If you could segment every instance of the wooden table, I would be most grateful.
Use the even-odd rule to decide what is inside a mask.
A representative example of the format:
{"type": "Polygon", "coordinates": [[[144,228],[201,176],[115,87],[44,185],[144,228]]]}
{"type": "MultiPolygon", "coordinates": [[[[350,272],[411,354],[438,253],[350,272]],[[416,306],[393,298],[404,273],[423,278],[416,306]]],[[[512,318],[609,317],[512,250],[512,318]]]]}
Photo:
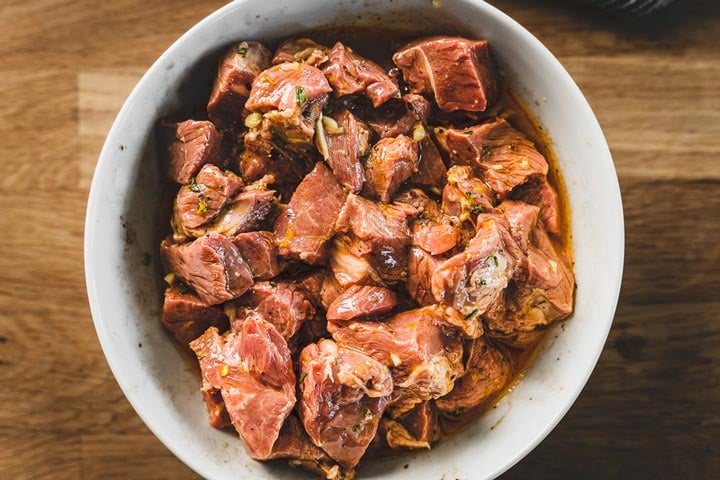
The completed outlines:
{"type": "MultiPolygon", "coordinates": [[[[581,86],[602,123],[617,164],[625,207],[627,247],[624,285],[614,327],[595,373],[574,407],[554,432],[505,478],[630,478],[635,479],[720,478],[720,36],[720,8],[715,0],[679,1],[661,16],[641,21],[622,21],[573,4],[548,0],[500,0],[495,3],[526,26],[555,53],[581,86]]],[[[87,192],[97,155],[112,119],[139,76],[179,34],[224,2],[213,0],[198,1],[116,0],[109,2],[54,0],[4,0],[0,6],[0,166],[0,227],[4,240],[0,286],[0,477],[8,479],[197,478],[144,427],[114,381],[96,339],[86,299],[82,261],[82,235],[87,192]]]]}

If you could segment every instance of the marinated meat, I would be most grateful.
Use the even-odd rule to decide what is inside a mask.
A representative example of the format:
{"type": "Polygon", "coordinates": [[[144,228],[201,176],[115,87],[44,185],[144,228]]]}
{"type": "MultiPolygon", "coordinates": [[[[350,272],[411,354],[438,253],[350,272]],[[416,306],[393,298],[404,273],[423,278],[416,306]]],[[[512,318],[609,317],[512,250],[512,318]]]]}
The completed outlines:
{"type": "Polygon", "coordinates": [[[208,121],[187,120],[176,125],[175,137],[168,149],[169,155],[169,174],[174,181],[182,185],[190,184],[192,178],[196,176],[205,163],[216,164],[220,162],[221,156],[222,133],[218,131],[212,123],[208,121]]]}
{"type": "Polygon", "coordinates": [[[318,44],[310,39],[304,38],[287,40],[278,47],[272,60],[273,65],[296,62],[301,63],[305,63],[316,67],[327,61],[328,57],[328,48],[318,44]]]}
{"type": "Polygon", "coordinates": [[[278,250],[275,236],[272,232],[264,231],[252,231],[254,232],[241,233],[232,237],[232,241],[249,267],[254,278],[263,280],[267,280],[276,276],[280,273],[280,267],[278,261],[278,250]]]}
{"type": "Polygon", "coordinates": [[[344,470],[320,448],[312,443],[300,421],[295,415],[291,414],[286,420],[274,445],[273,450],[269,459],[281,458],[289,460],[289,464],[294,467],[300,467],[319,474],[326,480],[352,480],[354,476],[354,470],[344,470]]]}
{"type": "Polygon", "coordinates": [[[220,64],[207,107],[208,116],[213,123],[223,129],[231,128],[241,121],[244,106],[250,94],[252,83],[259,73],[270,66],[271,53],[266,47],[259,43],[250,41],[244,41],[231,46],[226,52],[220,64]]]}
{"type": "Polygon", "coordinates": [[[172,272],[193,288],[203,302],[209,305],[215,305],[238,297],[245,293],[253,283],[252,272],[231,240],[223,235],[215,234],[208,234],[189,243],[178,245],[164,241],[161,247],[161,251],[165,265],[172,272]]]}
{"type": "Polygon", "coordinates": [[[207,229],[207,231],[219,233],[230,236],[252,231],[259,228],[271,215],[278,203],[278,200],[274,191],[268,190],[247,189],[234,197],[227,207],[207,229]]]}
{"type": "Polygon", "coordinates": [[[399,313],[382,322],[362,321],[351,321],[339,326],[332,332],[333,338],[340,345],[364,352],[390,368],[395,386],[393,393],[393,417],[409,411],[416,403],[444,396],[451,391],[455,380],[463,372],[462,359],[462,344],[456,336],[447,335],[441,328],[443,312],[435,307],[425,307],[399,313]]]}
{"type": "Polygon", "coordinates": [[[361,108],[368,124],[380,138],[396,137],[400,135],[414,136],[413,132],[417,125],[422,125],[427,122],[429,116],[432,111],[431,102],[421,95],[411,94],[406,94],[400,99],[391,99],[378,109],[373,109],[361,108]]]}
{"type": "Polygon", "coordinates": [[[436,137],[440,146],[448,154],[451,164],[466,165],[472,167],[474,171],[500,198],[504,198],[515,188],[531,180],[544,179],[548,171],[548,165],[544,157],[535,147],[533,143],[503,119],[496,119],[488,122],[463,129],[436,129],[436,137]]]}
{"type": "MultiPolygon", "coordinates": [[[[159,122],[169,148],[170,176],[181,185],[173,206],[172,234],[160,244],[168,284],[161,323],[197,354],[202,374],[202,396],[213,428],[235,427],[253,459],[281,459],[332,480],[353,480],[360,457],[380,455],[387,449],[428,449],[454,426],[482,413],[509,388],[513,372],[523,371],[550,325],[572,314],[575,279],[557,186],[561,182],[540,152],[550,151],[547,145],[534,145],[528,138],[542,139],[495,71],[487,41],[445,36],[418,39],[394,53],[395,68],[388,71],[339,42],[330,49],[307,38],[284,40],[273,53],[257,42],[240,42],[224,53],[207,107],[209,121],[159,122]]],[[[395,44],[370,41],[377,54],[395,44]]]]}
{"type": "Polygon", "coordinates": [[[269,282],[257,282],[250,290],[243,301],[253,307],[258,314],[271,323],[285,339],[289,339],[297,333],[304,322],[309,321],[314,318],[316,311],[306,290],[300,285],[287,281],[277,281],[269,282]]]}
{"type": "Polygon", "coordinates": [[[208,421],[211,426],[218,429],[223,429],[232,427],[232,422],[223,400],[220,390],[214,388],[210,388],[202,391],[203,398],[208,414],[208,421]]]}
{"type": "Polygon", "coordinates": [[[411,410],[401,417],[398,420],[414,438],[420,441],[431,443],[437,441],[440,437],[440,432],[437,409],[435,406],[435,402],[431,400],[419,403],[411,410]]]}
{"type": "Polygon", "coordinates": [[[362,286],[354,285],[338,296],[332,304],[328,307],[326,316],[329,321],[344,321],[362,318],[372,318],[389,313],[398,305],[398,298],[394,291],[378,286],[362,286]]]}
{"type": "Polygon", "coordinates": [[[408,256],[407,290],[411,297],[419,304],[423,306],[427,306],[435,304],[436,300],[432,292],[432,276],[442,262],[442,259],[434,257],[424,250],[416,247],[411,247],[408,256]]]}
{"type": "Polygon", "coordinates": [[[325,77],[319,69],[304,63],[282,63],[263,71],[254,81],[246,107],[251,113],[246,121],[252,130],[258,128],[263,139],[271,142],[276,149],[286,150],[291,153],[299,151],[301,155],[308,155],[315,132],[315,124],[326,102],[331,89],[325,77]]]}
{"type": "Polygon", "coordinates": [[[366,257],[365,250],[361,241],[355,238],[348,236],[338,236],[333,242],[331,247],[329,264],[334,276],[334,280],[337,284],[340,290],[356,284],[382,284],[382,280],[379,273],[374,269],[370,262],[366,257]]]}
{"type": "Polygon", "coordinates": [[[540,208],[540,216],[547,231],[554,234],[560,233],[560,219],[558,195],[554,188],[550,185],[546,178],[541,181],[529,182],[519,187],[513,196],[518,199],[536,206],[540,208]]]}
{"type": "Polygon", "coordinates": [[[436,202],[431,199],[419,189],[412,189],[395,198],[398,202],[407,203],[413,206],[418,211],[418,215],[412,223],[412,245],[420,247],[432,255],[439,255],[447,252],[455,248],[460,240],[460,230],[457,225],[457,220],[445,215],[436,202]]]}
{"type": "Polygon", "coordinates": [[[407,249],[410,239],[410,234],[408,226],[408,218],[412,213],[400,205],[382,205],[353,194],[349,194],[340,214],[338,222],[338,230],[351,233],[357,241],[352,243],[354,253],[360,258],[365,259],[382,280],[388,282],[396,282],[406,279],[407,249]]]}
{"type": "Polygon", "coordinates": [[[311,440],[344,468],[350,469],[356,466],[375,435],[381,418],[393,389],[393,382],[387,367],[361,352],[339,346],[331,340],[323,339],[304,348],[300,356],[301,380],[300,384],[301,398],[299,406],[300,417],[311,440]]]}
{"type": "Polygon", "coordinates": [[[458,37],[447,37],[438,36],[419,39],[406,45],[393,55],[393,61],[402,71],[404,80],[409,86],[412,93],[433,95],[439,107],[447,111],[463,110],[472,111],[483,111],[494,102],[499,89],[487,42],[483,40],[474,41],[458,37]]]}
{"type": "Polygon", "coordinates": [[[518,246],[523,252],[527,253],[530,247],[531,238],[539,217],[539,211],[538,207],[523,202],[510,200],[506,200],[497,206],[496,212],[503,214],[508,224],[510,233],[518,246]]]}
{"type": "Polygon", "coordinates": [[[257,459],[268,459],[271,455],[273,446],[286,419],[296,402],[295,387],[296,380],[286,342],[272,325],[258,318],[251,318],[244,322],[240,331],[221,337],[216,328],[212,327],[190,344],[200,363],[204,391],[220,390],[226,408],[234,426],[242,439],[251,457],[257,459]]]}
{"type": "Polygon", "coordinates": [[[510,365],[501,352],[489,344],[481,336],[473,341],[464,373],[462,377],[456,381],[455,388],[447,395],[435,401],[437,408],[444,413],[451,416],[459,416],[477,407],[497,393],[506,385],[511,372],[510,365]]]}
{"type": "Polygon", "coordinates": [[[360,120],[347,110],[343,110],[336,115],[323,117],[323,128],[322,133],[326,146],[327,153],[325,159],[340,183],[353,193],[359,193],[365,181],[365,173],[361,159],[369,154],[369,130],[366,124],[360,120]]]}
{"type": "Polygon", "coordinates": [[[360,93],[368,97],[376,108],[391,98],[399,95],[399,89],[397,85],[379,65],[354,53],[338,41],[328,53],[328,59],[322,69],[331,84],[336,95],[341,96],[360,93]]]}
{"type": "Polygon", "coordinates": [[[331,171],[322,163],[318,163],[313,170],[303,180],[298,186],[293,195],[286,211],[280,214],[275,224],[275,233],[279,241],[280,254],[286,257],[295,258],[311,264],[320,262],[324,257],[325,251],[325,243],[334,235],[338,215],[345,202],[346,194],[331,171]]]}
{"type": "Polygon", "coordinates": [[[385,438],[389,447],[395,449],[430,449],[430,443],[413,437],[403,425],[396,421],[385,418],[383,421],[382,426],[385,432],[385,438]]]}
{"type": "Polygon", "coordinates": [[[243,180],[233,173],[228,171],[224,172],[214,165],[205,165],[191,181],[190,185],[181,187],[176,197],[174,205],[173,224],[176,240],[181,240],[190,235],[199,237],[205,233],[204,229],[199,228],[211,222],[234,196],[243,188],[243,180]]]}
{"type": "Polygon", "coordinates": [[[253,82],[249,97],[245,106],[249,111],[265,113],[272,111],[283,111],[287,110],[294,111],[302,109],[305,105],[318,99],[325,98],[332,90],[325,77],[321,71],[315,67],[302,63],[283,63],[264,70],[253,82]]]}
{"type": "Polygon", "coordinates": [[[401,184],[411,177],[413,173],[417,172],[419,163],[418,146],[407,136],[401,135],[397,137],[380,139],[371,149],[365,167],[367,181],[366,185],[368,194],[372,197],[379,199],[384,203],[389,203],[401,184]]]}
{"type": "Polygon", "coordinates": [[[453,307],[468,319],[481,315],[493,304],[500,301],[518,265],[510,252],[518,250],[501,217],[494,216],[479,226],[476,236],[468,244],[465,250],[443,262],[432,276],[432,290],[437,302],[453,307]]]}
{"type": "Polygon", "coordinates": [[[228,327],[228,319],[221,308],[207,305],[195,294],[184,286],[170,286],[165,292],[162,316],[161,320],[163,324],[175,337],[181,344],[186,345],[191,341],[200,336],[208,328],[213,326],[225,331],[228,327]]]}
{"type": "Polygon", "coordinates": [[[492,212],[494,203],[494,193],[485,183],[474,175],[472,168],[465,166],[453,166],[447,172],[447,182],[442,193],[442,210],[448,215],[457,217],[461,221],[472,219],[484,212],[492,212]]]}
{"type": "Polygon", "coordinates": [[[422,137],[419,141],[419,162],[418,171],[412,175],[409,181],[410,183],[432,189],[441,189],[444,185],[447,173],[447,169],[436,145],[432,139],[430,133],[423,128],[421,135],[422,137]]]}
{"type": "MultiPolygon", "coordinates": [[[[528,250],[527,259],[526,278],[513,284],[506,295],[506,308],[486,317],[490,335],[502,338],[510,339],[512,343],[525,343],[517,337],[565,318],[572,312],[574,289],[574,278],[569,260],[566,255],[559,253],[543,228],[536,226],[533,232],[532,243],[528,250]]],[[[534,336],[529,336],[526,341],[532,341],[534,336]]]]}

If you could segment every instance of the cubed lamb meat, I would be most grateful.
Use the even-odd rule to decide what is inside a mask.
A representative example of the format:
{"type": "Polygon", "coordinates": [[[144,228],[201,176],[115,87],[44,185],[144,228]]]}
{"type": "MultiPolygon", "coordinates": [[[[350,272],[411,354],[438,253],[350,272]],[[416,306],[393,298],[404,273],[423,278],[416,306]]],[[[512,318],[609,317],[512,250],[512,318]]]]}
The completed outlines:
{"type": "Polygon", "coordinates": [[[440,438],[440,428],[438,420],[438,413],[433,400],[419,403],[411,410],[398,419],[398,420],[416,440],[432,443],[436,441],[440,438]]]}
{"type": "Polygon", "coordinates": [[[334,322],[365,318],[373,318],[390,313],[398,304],[398,299],[395,292],[386,288],[378,286],[364,286],[354,285],[338,296],[332,304],[328,307],[326,314],[327,319],[334,322]]]}
{"type": "Polygon", "coordinates": [[[330,250],[329,259],[330,268],[333,274],[334,280],[341,291],[353,285],[360,284],[382,284],[382,279],[366,257],[365,250],[363,243],[359,240],[350,236],[341,235],[334,239],[330,250]]]}
{"type": "Polygon", "coordinates": [[[574,276],[568,255],[558,252],[539,221],[532,234],[532,244],[528,249],[526,271],[525,275],[510,287],[506,295],[505,308],[485,317],[490,335],[516,345],[520,345],[534,340],[535,335],[526,335],[569,316],[572,312],[574,289],[574,276]]]}
{"type": "Polygon", "coordinates": [[[422,138],[418,141],[419,149],[419,162],[418,171],[412,175],[409,181],[410,183],[432,189],[441,189],[444,185],[447,173],[447,169],[436,145],[431,137],[431,134],[424,129],[421,134],[422,138]]]}
{"type": "Polygon", "coordinates": [[[244,149],[238,161],[238,170],[245,181],[265,181],[273,185],[273,189],[280,193],[284,202],[288,202],[293,192],[302,179],[310,172],[319,159],[317,155],[301,149],[289,150],[283,140],[273,143],[272,139],[263,138],[264,132],[258,129],[253,129],[245,134],[243,139],[244,149]]]}
{"type": "Polygon", "coordinates": [[[436,202],[431,199],[419,189],[411,189],[398,196],[395,201],[410,204],[418,211],[418,215],[412,223],[411,229],[412,233],[412,245],[420,247],[433,255],[439,255],[447,252],[456,247],[460,239],[460,230],[457,225],[457,220],[445,215],[436,202]]]}
{"type": "Polygon", "coordinates": [[[311,172],[300,183],[292,196],[287,210],[280,214],[275,224],[275,233],[279,241],[280,254],[285,257],[295,258],[311,264],[320,262],[325,256],[325,243],[334,235],[338,215],[345,202],[346,193],[333,174],[324,163],[319,162],[311,172]]]}
{"type": "Polygon", "coordinates": [[[313,269],[299,275],[295,282],[305,290],[310,300],[315,307],[320,307],[324,309],[322,306],[322,287],[325,278],[329,273],[324,267],[319,269],[313,269]]]}
{"type": "Polygon", "coordinates": [[[383,418],[381,425],[381,431],[384,431],[386,443],[390,448],[397,449],[425,449],[430,450],[430,443],[426,441],[420,440],[414,437],[402,424],[397,421],[386,418],[383,418]]]}
{"type": "Polygon", "coordinates": [[[275,326],[285,339],[289,339],[297,333],[304,322],[312,320],[316,312],[309,295],[302,285],[287,281],[256,282],[243,299],[243,302],[254,308],[257,313],[275,326]]]}
{"type": "Polygon", "coordinates": [[[462,221],[475,218],[479,214],[486,212],[492,212],[494,203],[494,192],[481,180],[475,176],[471,167],[465,166],[453,166],[447,172],[447,182],[442,193],[442,210],[448,215],[456,217],[462,221]]]}
{"type": "Polygon", "coordinates": [[[540,211],[538,207],[524,202],[512,200],[505,200],[497,206],[496,212],[503,214],[508,224],[510,232],[517,245],[523,252],[527,253],[530,247],[531,239],[537,223],[540,211]]]}
{"type": "Polygon", "coordinates": [[[517,188],[512,197],[537,206],[540,210],[540,217],[547,231],[557,235],[560,231],[560,213],[558,195],[554,188],[550,184],[546,179],[538,181],[529,182],[517,188]]]}
{"type": "Polygon", "coordinates": [[[264,231],[256,231],[252,232],[241,233],[231,238],[233,242],[240,252],[243,258],[250,268],[255,279],[268,280],[274,277],[280,273],[280,267],[278,261],[278,253],[277,242],[275,236],[272,232],[264,231]]]}
{"type": "Polygon", "coordinates": [[[420,95],[412,94],[406,94],[400,99],[392,99],[377,109],[360,108],[368,124],[380,138],[396,137],[399,135],[413,136],[413,132],[418,124],[422,125],[426,122],[432,110],[432,106],[429,100],[420,95]]]}
{"type": "Polygon", "coordinates": [[[288,459],[291,466],[298,467],[320,474],[324,480],[352,480],[354,476],[354,470],[345,471],[319,447],[312,443],[300,421],[295,415],[291,414],[286,420],[274,445],[272,453],[268,459],[288,459]]]}
{"type": "Polygon", "coordinates": [[[481,40],[475,41],[458,37],[437,36],[418,39],[405,46],[393,55],[393,61],[402,71],[404,80],[409,85],[411,93],[433,95],[439,107],[446,111],[464,110],[471,111],[483,111],[494,102],[499,90],[498,84],[487,41],[481,40]]]}
{"type": "Polygon", "coordinates": [[[243,187],[242,179],[230,171],[223,171],[214,165],[205,164],[195,178],[191,180],[191,184],[181,187],[175,199],[172,223],[176,241],[180,241],[189,236],[200,237],[206,232],[202,227],[214,220],[226,205],[243,187]]]}
{"type": "Polygon", "coordinates": [[[296,399],[296,379],[289,350],[285,340],[271,324],[258,318],[250,318],[243,323],[241,330],[221,337],[215,327],[211,328],[190,344],[199,359],[203,381],[203,390],[219,389],[234,427],[242,439],[251,457],[257,459],[268,459],[271,455],[273,446],[286,419],[293,409],[296,399]]]}
{"type": "Polygon", "coordinates": [[[504,198],[515,188],[531,180],[543,180],[548,172],[548,163],[532,142],[503,119],[495,119],[488,122],[463,129],[445,128],[435,130],[439,146],[448,154],[451,164],[466,165],[472,167],[475,174],[484,180],[500,199],[504,198]]]}
{"type": "Polygon", "coordinates": [[[170,177],[176,182],[182,185],[190,184],[192,178],[196,176],[204,164],[218,164],[221,160],[222,133],[218,131],[213,123],[206,121],[187,120],[176,125],[175,137],[169,146],[169,169],[170,177]]]}
{"type": "Polygon", "coordinates": [[[279,202],[274,191],[270,190],[252,189],[247,189],[234,197],[227,207],[208,228],[207,231],[219,233],[230,236],[252,231],[258,229],[271,215],[279,202]]]}
{"type": "Polygon", "coordinates": [[[364,352],[390,368],[394,382],[392,416],[400,415],[408,411],[417,403],[445,395],[451,391],[455,380],[463,372],[462,359],[462,345],[458,337],[453,335],[446,335],[441,325],[444,321],[442,309],[434,307],[424,307],[399,313],[381,322],[367,321],[351,321],[330,330],[334,339],[340,345],[364,352]]]}
{"type": "Polygon", "coordinates": [[[266,47],[259,43],[250,41],[244,41],[230,47],[225,54],[220,64],[207,107],[208,116],[220,129],[229,129],[241,122],[243,109],[250,94],[252,82],[261,72],[270,66],[271,53],[266,47]]]}
{"type": "Polygon", "coordinates": [[[301,383],[300,381],[301,400],[299,406],[300,417],[311,440],[344,468],[351,469],[357,465],[377,431],[378,425],[393,389],[393,381],[387,367],[359,351],[343,348],[327,338],[304,348],[300,355],[301,383]]]}
{"type": "Polygon", "coordinates": [[[278,47],[272,60],[273,65],[296,62],[303,63],[317,67],[328,60],[328,48],[317,43],[310,39],[304,38],[299,39],[291,39],[284,42],[278,47]]]}
{"type": "Polygon", "coordinates": [[[463,376],[456,381],[455,388],[445,397],[436,400],[437,408],[445,414],[451,416],[460,416],[474,409],[499,392],[507,384],[511,371],[510,364],[500,351],[488,343],[484,337],[473,340],[463,376]]]}
{"type": "MultiPolygon", "coordinates": [[[[183,218],[180,213],[184,207],[187,217],[191,212],[187,212],[193,205],[189,194],[186,195],[185,205],[180,205],[177,201],[172,223],[174,241],[181,242],[193,237],[197,238],[210,233],[216,233],[229,236],[255,230],[261,227],[276,209],[278,200],[274,191],[260,188],[256,185],[251,185],[227,201],[223,208],[212,221],[206,224],[192,228],[183,223],[183,218]]],[[[205,209],[210,210],[209,201],[204,197],[198,197],[198,209],[205,209]]],[[[217,197],[213,202],[218,203],[217,197]]]]}
{"type": "Polygon", "coordinates": [[[161,320],[163,324],[176,338],[181,344],[186,345],[199,336],[209,327],[214,326],[223,331],[228,328],[228,319],[221,308],[207,305],[195,294],[184,286],[171,286],[165,290],[163,309],[161,320]]]}
{"type": "Polygon", "coordinates": [[[432,276],[442,262],[442,259],[434,257],[424,250],[416,247],[411,247],[409,251],[408,260],[407,289],[411,297],[419,304],[423,306],[427,306],[435,304],[436,300],[432,292],[432,276]]]}
{"type": "Polygon", "coordinates": [[[324,116],[322,122],[322,129],[318,133],[319,149],[340,183],[353,193],[359,193],[365,183],[365,173],[361,159],[369,154],[369,138],[370,132],[366,124],[360,120],[347,110],[342,110],[333,116],[324,116]]]}
{"type": "Polygon", "coordinates": [[[407,247],[410,242],[410,232],[408,226],[409,206],[404,207],[400,204],[380,204],[350,193],[338,219],[338,230],[351,233],[358,242],[352,241],[351,250],[357,257],[365,259],[373,269],[384,281],[392,283],[404,280],[406,275],[407,257],[407,247]]]}
{"type": "Polygon", "coordinates": [[[337,97],[353,94],[363,94],[370,99],[376,108],[388,100],[399,95],[399,89],[397,85],[379,65],[354,53],[348,48],[338,41],[328,53],[328,59],[322,69],[332,86],[337,97]]]}
{"type": "Polygon", "coordinates": [[[246,292],[253,283],[252,272],[231,240],[225,236],[213,233],[199,238],[189,243],[178,245],[164,241],[161,247],[163,260],[168,269],[193,288],[203,302],[209,305],[215,305],[239,297],[246,292]]]}
{"type": "Polygon", "coordinates": [[[336,278],[335,274],[332,270],[328,270],[324,276],[320,296],[323,309],[327,310],[329,307],[342,292],[343,288],[336,278]]]}
{"type": "Polygon", "coordinates": [[[419,163],[418,146],[412,139],[404,135],[392,138],[383,138],[372,146],[365,166],[366,182],[366,188],[369,195],[386,203],[390,202],[400,186],[418,170],[419,163]]]}
{"type": "Polygon", "coordinates": [[[257,129],[264,140],[270,141],[275,149],[283,151],[291,158],[296,154],[307,157],[314,149],[312,143],[315,133],[315,125],[328,99],[328,94],[332,91],[325,77],[318,68],[303,63],[282,63],[265,70],[255,79],[246,107],[251,112],[245,122],[252,130],[257,129]]]}
{"type": "Polygon", "coordinates": [[[503,295],[514,273],[519,266],[511,253],[518,250],[503,218],[498,216],[491,216],[479,226],[476,236],[468,244],[465,250],[443,262],[432,276],[432,290],[437,302],[453,307],[469,320],[481,315],[493,304],[502,301],[503,295]]]}
{"type": "Polygon", "coordinates": [[[226,428],[232,427],[232,421],[223,401],[220,389],[210,388],[206,390],[202,390],[203,400],[207,410],[209,424],[214,428],[222,430],[226,428]]]}
{"type": "Polygon", "coordinates": [[[266,113],[274,110],[279,111],[289,110],[298,112],[307,104],[315,100],[326,97],[332,90],[327,80],[321,71],[315,67],[302,63],[283,63],[271,67],[261,72],[252,83],[252,89],[245,107],[252,112],[266,113]]]}

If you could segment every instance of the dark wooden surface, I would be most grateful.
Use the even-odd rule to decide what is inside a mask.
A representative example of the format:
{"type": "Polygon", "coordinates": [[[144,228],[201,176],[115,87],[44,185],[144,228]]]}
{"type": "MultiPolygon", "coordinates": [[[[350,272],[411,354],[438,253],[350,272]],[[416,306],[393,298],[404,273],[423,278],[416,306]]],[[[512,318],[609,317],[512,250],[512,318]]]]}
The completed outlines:
{"type": "MultiPolygon", "coordinates": [[[[560,59],[584,91],[603,125],[618,169],[625,207],[627,244],[624,285],[614,327],[594,375],[572,410],[548,438],[504,477],[508,479],[623,478],[643,479],[720,478],[720,36],[720,8],[715,1],[677,1],[670,10],[652,19],[626,22],[567,2],[546,0],[499,0],[494,2],[540,38],[560,59]]],[[[223,3],[219,1],[118,0],[110,2],[55,0],[4,0],[0,5],[0,225],[3,237],[0,276],[0,477],[11,479],[197,478],[156,440],[131,409],[110,373],[95,336],[85,294],[82,261],[83,220],[88,186],[104,135],[129,90],[154,59],[187,28],[223,3]]]]}

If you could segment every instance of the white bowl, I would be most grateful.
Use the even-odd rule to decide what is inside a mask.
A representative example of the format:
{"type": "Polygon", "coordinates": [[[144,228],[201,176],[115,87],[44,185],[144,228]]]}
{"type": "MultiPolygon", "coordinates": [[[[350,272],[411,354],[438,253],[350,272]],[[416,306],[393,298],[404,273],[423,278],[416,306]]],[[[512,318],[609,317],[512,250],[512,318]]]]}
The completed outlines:
{"type": "Polygon", "coordinates": [[[613,320],[621,281],[624,249],[623,217],[619,188],[610,153],[595,116],[575,83],[553,55],[523,27],[484,1],[448,0],[438,10],[430,0],[300,1],[246,0],[228,4],[194,26],[159,58],[133,90],[114,123],[98,161],[89,198],[85,236],[85,265],[88,295],[97,333],[109,364],[122,390],[145,423],[170,450],[203,477],[218,479],[310,478],[279,464],[265,464],[249,460],[240,439],[209,427],[197,380],[159,322],[161,307],[157,230],[159,197],[162,183],[155,156],[154,129],[157,118],[177,110],[180,105],[203,100],[213,68],[213,59],[224,46],[239,39],[276,39],[318,26],[371,24],[409,28],[419,35],[448,23],[470,35],[488,39],[514,90],[522,95],[549,134],[566,183],[571,210],[572,234],[578,288],[574,315],[551,333],[548,341],[523,380],[497,406],[466,431],[438,445],[431,451],[368,463],[360,468],[360,478],[475,479],[495,477],[520,460],[550,432],[575,401],[596,364],[613,320]]]}

